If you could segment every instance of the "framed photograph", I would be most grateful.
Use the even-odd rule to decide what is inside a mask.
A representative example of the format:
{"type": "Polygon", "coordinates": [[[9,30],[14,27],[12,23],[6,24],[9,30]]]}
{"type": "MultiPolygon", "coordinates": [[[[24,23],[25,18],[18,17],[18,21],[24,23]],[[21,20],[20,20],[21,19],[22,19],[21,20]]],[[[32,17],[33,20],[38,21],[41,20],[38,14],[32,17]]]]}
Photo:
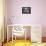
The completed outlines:
{"type": "Polygon", "coordinates": [[[22,14],[31,14],[31,7],[22,7],[22,14]]]}

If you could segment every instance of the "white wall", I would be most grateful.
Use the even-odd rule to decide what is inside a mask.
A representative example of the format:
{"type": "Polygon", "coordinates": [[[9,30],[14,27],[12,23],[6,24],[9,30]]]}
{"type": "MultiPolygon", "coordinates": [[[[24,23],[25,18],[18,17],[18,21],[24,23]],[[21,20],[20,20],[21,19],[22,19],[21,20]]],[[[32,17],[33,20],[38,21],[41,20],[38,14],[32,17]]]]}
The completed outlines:
{"type": "Polygon", "coordinates": [[[43,35],[44,36],[46,36],[46,32],[45,34],[46,30],[46,0],[7,0],[7,7],[8,9],[7,10],[8,14],[7,12],[8,18],[7,16],[8,20],[8,24],[11,24],[11,21],[13,25],[13,23],[16,24],[38,24],[42,25],[43,35]],[[22,14],[22,7],[31,7],[31,14],[24,14],[26,15],[22,14]],[[9,18],[8,17],[10,17],[10,21],[9,18]]]}

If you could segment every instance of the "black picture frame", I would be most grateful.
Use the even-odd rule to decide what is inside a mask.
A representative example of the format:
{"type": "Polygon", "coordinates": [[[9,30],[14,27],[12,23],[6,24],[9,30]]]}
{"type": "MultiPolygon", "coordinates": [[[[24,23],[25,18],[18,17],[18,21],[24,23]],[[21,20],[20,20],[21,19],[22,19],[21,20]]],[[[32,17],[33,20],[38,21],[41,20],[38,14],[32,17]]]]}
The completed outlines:
{"type": "Polygon", "coordinates": [[[22,7],[22,14],[31,14],[31,7],[22,7]]]}

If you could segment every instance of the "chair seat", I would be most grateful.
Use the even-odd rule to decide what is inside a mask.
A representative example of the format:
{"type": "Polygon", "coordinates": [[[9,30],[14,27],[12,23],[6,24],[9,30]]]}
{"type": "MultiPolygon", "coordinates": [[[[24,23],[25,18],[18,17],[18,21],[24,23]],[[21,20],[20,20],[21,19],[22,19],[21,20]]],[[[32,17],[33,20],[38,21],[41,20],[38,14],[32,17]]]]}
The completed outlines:
{"type": "Polygon", "coordinates": [[[24,35],[24,31],[13,31],[13,35],[20,36],[24,35]]]}

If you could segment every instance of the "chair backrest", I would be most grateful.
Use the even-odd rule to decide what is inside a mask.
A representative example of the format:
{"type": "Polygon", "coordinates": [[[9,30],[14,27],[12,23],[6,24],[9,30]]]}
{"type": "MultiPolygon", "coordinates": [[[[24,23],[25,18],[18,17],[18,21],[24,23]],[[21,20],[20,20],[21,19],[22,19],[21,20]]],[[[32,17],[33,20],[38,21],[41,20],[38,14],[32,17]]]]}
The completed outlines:
{"type": "Polygon", "coordinates": [[[24,32],[23,26],[19,25],[15,25],[12,30],[13,31],[13,35],[18,36],[22,36],[23,35],[25,31],[24,32]]]}

